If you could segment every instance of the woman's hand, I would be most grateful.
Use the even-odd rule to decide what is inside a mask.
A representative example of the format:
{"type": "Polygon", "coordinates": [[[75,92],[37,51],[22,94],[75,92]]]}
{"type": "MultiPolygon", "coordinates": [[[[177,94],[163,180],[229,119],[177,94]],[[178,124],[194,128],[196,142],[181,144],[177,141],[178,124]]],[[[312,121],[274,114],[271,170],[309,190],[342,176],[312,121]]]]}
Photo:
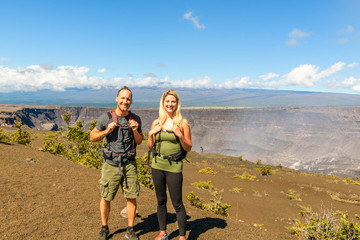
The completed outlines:
{"type": "Polygon", "coordinates": [[[149,138],[151,135],[151,137],[155,135],[160,131],[161,131],[161,127],[158,123],[158,125],[155,125],[149,132],[149,138]]]}
{"type": "Polygon", "coordinates": [[[175,135],[179,138],[182,138],[183,136],[183,134],[181,130],[178,126],[174,124],[171,130],[172,130],[175,135]]]}
{"type": "Polygon", "coordinates": [[[149,149],[151,149],[153,146],[155,142],[155,138],[156,132],[157,134],[160,130],[161,132],[161,126],[162,125],[158,124],[155,120],[152,125],[151,129],[148,134],[148,140],[147,144],[149,149]]]}

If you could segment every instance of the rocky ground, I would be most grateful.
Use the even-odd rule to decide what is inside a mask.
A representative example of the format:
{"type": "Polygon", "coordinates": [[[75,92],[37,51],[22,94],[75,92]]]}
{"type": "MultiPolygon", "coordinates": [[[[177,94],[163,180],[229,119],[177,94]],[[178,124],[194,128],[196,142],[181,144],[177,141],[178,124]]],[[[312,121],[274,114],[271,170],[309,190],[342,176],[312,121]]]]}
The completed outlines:
{"type": "MultiPolygon", "coordinates": [[[[342,183],[342,178],[302,173],[283,168],[279,168],[269,176],[260,176],[259,165],[243,160],[219,155],[190,152],[189,157],[193,163],[186,163],[184,169],[184,201],[188,216],[187,225],[187,239],[268,239],[296,239],[290,232],[289,228],[299,216],[300,206],[310,206],[315,210],[327,209],[347,211],[350,217],[360,213],[360,185],[342,183]],[[228,217],[223,217],[191,207],[186,198],[189,192],[193,191],[207,202],[211,197],[207,191],[195,188],[191,183],[210,180],[218,190],[222,190],[223,203],[231,204],[228,217]],[[236,173],[241,175],[244,171],[256,176],[255,181],[247,181],[233,177],[236,173]],[[292,189],[300,194],[301,201],[291,200],[285,195],[292,189]],[[216,174],[202,174],[198,171],[208,166],[215,170],[216,174]],[[243,188],[239,193],[233,193],[229,190],[235,187],[243,188]]],[[[97,239],[100,227],[99,202],[100,198],[98,180],[101,174],[99,170],[87,168],[61,157],[40,151],[43,133],[39,131],[31,147],[0,142],[0,239],[97,239]]],[[[136,220],[135,230],[140,239],[154,239],[158,232],[156,213],[156,200],[154,192],[142,186],[138,202],[139,216],[136,220]]],[[[124,239],[127,221],[119,214],[126,204],[120,192],[113,203],[109,225],[112,239],[124,239]]],[[[169,202],[169,220],[168,231],[171,239],[178,239],[177,225],[174,210],[169,202]]],[[[143,144],[139,146],[139,155],[145,155],[146,146],[143,144]]]]}

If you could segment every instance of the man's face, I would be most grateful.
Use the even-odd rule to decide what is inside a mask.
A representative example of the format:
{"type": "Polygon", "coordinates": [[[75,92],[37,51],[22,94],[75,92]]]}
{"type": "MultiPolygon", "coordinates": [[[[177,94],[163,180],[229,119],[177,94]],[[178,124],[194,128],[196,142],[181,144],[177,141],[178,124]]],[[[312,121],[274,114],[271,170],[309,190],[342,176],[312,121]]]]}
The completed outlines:
{"type": "Polygon", "coordinates": [[[118,108],[122,111],[127,111],[130,107],[132,103],[132,96],[131,92],[125,89],[123,90],[121,90],[116,98],[117,104],[118,104],[118,108]]]}

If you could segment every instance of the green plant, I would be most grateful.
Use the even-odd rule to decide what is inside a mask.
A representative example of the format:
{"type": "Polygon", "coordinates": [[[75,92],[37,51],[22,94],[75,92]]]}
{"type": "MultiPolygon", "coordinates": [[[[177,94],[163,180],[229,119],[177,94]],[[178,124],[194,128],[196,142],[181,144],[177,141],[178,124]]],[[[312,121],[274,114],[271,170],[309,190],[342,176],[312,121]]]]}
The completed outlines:
{"type": "Polygon", "coordinates": [[[192,183],[192,185],[198,188],[203,189],[209,190],[213,190],[215,189],[214,186],[213,186],[211,181],[204,182],[198,181],[200,182],[196,182],[192,183]]]}
{"type": "Polygon", "coordinates": [[[27,131],[23,131],[21,127],[22,127],[22,123],[21,121],[17,123],[16,124],[16,129],[14,133],[12,134],[11,135],[11,140],[16,143],[21,144],[28,146],[31,146],[31,142],[33,138],[32,138],[30,133],[27,131]]]}
{"type": "MultiPolygon", "coordinates": [[[[301,239],[307,239],[314,240],[321,239],[325,240],[332,239],[347,240],[354,239],[360,239],[360,227],[359,222],[357,222],[349,220],[348,214],[340,211],[332,212],[328,210],[323,210],[319,213],[315,212],[314,213],[310,207],[303,207],[299,214],[301,216],[301,220],[296,220],[295,225],[291,227],[291,232],[295,235],[301,239]]],[[[355,214],[355,218],[359,221],[359,220],[355,214]]]]}
{"type": "Polygon", "coordinates": [[[43,148],[44,150],[53,154],[66,155],[66,145],[63,143],[64,139],[63,133],[62,131],[58,131],[60,132],[51,133],[45,136],[43,144],[44,144],[43,148]]]}
{"type": "Polygon", "coordinates": [[[360,181],[355,180],[351,178],[346,178],[341,181],[347,184],[349,184],[360,185],[360,181]]]}
{"type": "Polygon", "coordinates": [[[199,173],[210,174],[216,174],[216,171],[213,171],[210,167],[206,167],[204,168],[199,170],[199,173]]]}
{"type": "Polygon", "coordinates": [[[69,124],[72,114],[71,116],[71,112],[67,111],[66,112],[63,116],[62,114],[62,117],[65,122],[68,127],[69,125],[69,124]]]}
{"type": "MultiPolygon", "coordinates": [[[[90,142],[89,137],[91,130],[85,131],[81,120],[78,120],[74,126],[67,126],[67,131],[59,131],[55,133],[51,133],[45,136],[44,145],[44,150],[54,154],[58,154],[63,156],[73,161],[83,165],[89,167],[101,168],[103,161],[102,152],[103,142],[90,142]]],[[[68,122],[69,120],[68,115],[63,115],[64,121],[68,122]]],[[[94,128],[97,122],[91,122],[90,128],[94,128]]]]}
{"type": "Polygon", "coordinates": [[[259,165],[263,164],[262,163],[262,161],[261,160],[257,160],[256,164],[259,165]]]}
{"type": "Polygon", "coordinates": [[[266,176],[271,175],[272,171],[271,167],[269,166],[262,166],[260,170],[261,174],[264,176],[266,176]]]}
{"type": "Polygon", "coordinates": [[[229,191],[233,193],[239,193],[243,191],[243,188],[235,187],[229,190],[229,191]]]}
{"type": "Polygon", "coordinates": [[[139,182],[143,184],[146,187],[152,190],[154,189],[154,185],[152,181],[151,174],[151,168],[147,163],[147,156],[145,156],[141,158],[140,157],[136,157],[137,163],[137,167],[139,182]]]}
{"type": "Polygon", "coordinates": [[[300,196],[302,196],[294,190],[293,189],[289,189],[287,194],[285,195],[291,200],[302,201],[302,200],[300,196]]]}
{"type": "Polygon", "coordinates": [[[238,158],[240,160],[238,161],[243,161],[243,158],[241,154],[238,158]]]}
{"type": "Polygon", "coordinates": [[[225,190],[222,190],[218,191],[212,184],[210,180],[206,182],[196,182],[191,185],[193,185],[199,188],[208,190],[213,197],[210,201],[211,202],[206,203],[197,196],[192,192],[187,196],[187,198],[190,202],[190,204],[196,207],[207,211],[212,212],[218,215],[227,216],[229,216],[228,212],[228,208],[232,207],[231,206],[231,205],[225,203],[225,204],[222,203],[223,197],[222,199],[221,193],[225,190]]]}
{"type": "Polygon", "coordinates": [[[11,141],[10,140],[10,137],[8,136],[7,132],[5,132],[1,127],[0,129],[0,141],[7,142],[11,141]]]}
{"type": "Polygon", "coordinates": [[[236,174],[232,177],[235,178],[240,178],[244,180],[250,181],[254,181],[256,178],[256,176],[255,175],[251,175],[249,174],[245,171],[242,175],[236,174]]]}

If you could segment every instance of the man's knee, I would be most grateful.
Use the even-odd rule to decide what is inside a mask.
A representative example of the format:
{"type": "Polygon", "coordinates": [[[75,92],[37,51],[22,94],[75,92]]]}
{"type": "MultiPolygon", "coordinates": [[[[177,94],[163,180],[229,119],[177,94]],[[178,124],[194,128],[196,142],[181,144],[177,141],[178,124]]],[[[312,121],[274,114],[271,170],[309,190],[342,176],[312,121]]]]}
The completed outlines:
{"type": "Polygon", "coordinates": [[[127,198],[127,201],[129,204],[136,205],[136,198],[127,198]]]}

